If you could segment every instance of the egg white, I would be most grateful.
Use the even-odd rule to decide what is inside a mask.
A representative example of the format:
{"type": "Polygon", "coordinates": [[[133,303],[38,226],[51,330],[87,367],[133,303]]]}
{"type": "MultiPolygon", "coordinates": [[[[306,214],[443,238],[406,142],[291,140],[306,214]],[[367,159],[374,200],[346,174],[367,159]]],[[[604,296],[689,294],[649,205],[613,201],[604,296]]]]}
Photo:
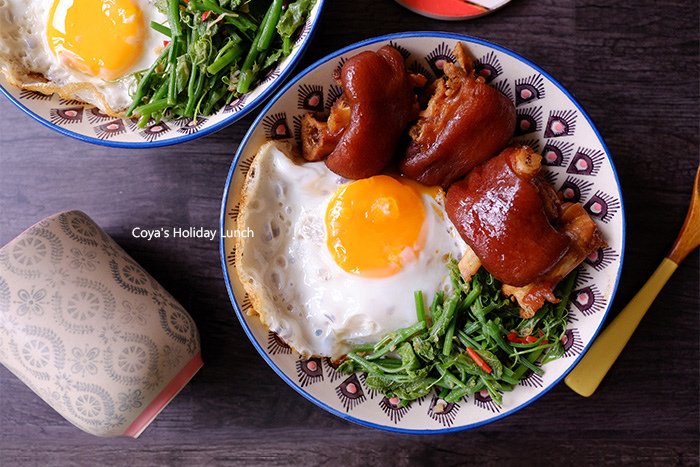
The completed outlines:
{"type": "MultiPolygon", "coordinates": [[[[145,34],[143,45],[143,52],[138,60],[122,78],[114,81],[108,81],[82,73],[63,64],[53,53],[49,47],[47,36],[47,27],[52,1],[30,0],[0,0],[0,70],[12,85],[48,94],[57,93],[63,98],[79,100],[96,106],[110,115],[116,115],[128,108],[131,102],[130,92],[135,86],[134,72],[149,68],[158,56],[158,50],[163,47],[163,42],[167,37],[150,28],[150,21],[165,22],[167,18],[155,8],[154,0],[135,0],[143,11],[145,34]]],[[[105,40],[104,49],[110,48],[109,41],[105,40]]]]}
{"type": "Polygon", "coordinates": [[[323,162],[299,162],[289,156],[289,149],[279,144],[269,143],[261,147],[252,164],[244,186],[238,221],[238,229],[252,228],[255,237],[237,239],[236,269],[256,311],[265,325],[301,354],[338,358],[346,354],[354,344],[374,342],[387,333],[417,322],[413,292],[420,289],[428,302],[436,290],[448,290],[446,263],[450,257],[461,258],[466,246],[444,213],[443,196],[435,198],[426,193],[421,195],[425,208],[425,245],[414,262],[405,265],[401,271],[389,277],[369,278],[347,272],[336,264],[326,245],[325,213],[330,199],[338,187],[349,182],[330,171],[323,162]]]}

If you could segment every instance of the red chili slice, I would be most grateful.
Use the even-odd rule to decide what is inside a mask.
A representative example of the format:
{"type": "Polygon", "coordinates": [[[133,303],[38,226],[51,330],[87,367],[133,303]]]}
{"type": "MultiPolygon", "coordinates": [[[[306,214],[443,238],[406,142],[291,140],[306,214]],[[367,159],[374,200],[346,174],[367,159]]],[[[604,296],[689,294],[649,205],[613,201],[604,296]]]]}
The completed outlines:
{"type": "Polygon", "coordinates": [[[470,347],[467,347],[467,353],[478,366],[487,373],[490,374],[492,371],[491,367],[489,366],[475,350],[470,347]]]}

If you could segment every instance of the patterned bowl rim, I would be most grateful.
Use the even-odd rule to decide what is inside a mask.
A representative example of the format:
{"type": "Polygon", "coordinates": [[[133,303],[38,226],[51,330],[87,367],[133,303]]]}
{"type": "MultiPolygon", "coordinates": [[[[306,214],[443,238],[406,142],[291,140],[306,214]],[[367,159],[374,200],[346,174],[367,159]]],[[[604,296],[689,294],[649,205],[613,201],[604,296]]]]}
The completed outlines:
{"type": "Polygon", "coordinates": [[[309,34],[299,47],[299,51],[292,59],[284,71],[280,73],[262,93],[243,107],[240,111],[234,113],[217,123],[196,132],[170,139],[133,142],[104,140],[66,129],[45,119],[35,113],[23,104],[0,84],[0,94],[2,94],[18,108],[37,122],[59,133],[81,141],[101,146],[118,148],[137,149],[151,148],[168,146],[186,142],[214,133],[232,124],[241,119],[256,108],[278,89],[295,68],[303,57],[309,45],[313,40],[326,0],[316,0],[319,5],[316,16],[312,20],[309,34]]]}
{"type": "Polygon", "coordinates": [[[220,231],[224,231],[226,219],[226,208],[234,173],[244,150],[253,134],[265,116],[281,97],[307,75],[323,64],[355,49],[376,43],[399,39],[429,38],[457,40],[486,46],[508,55],[530,66],[551,81],[564,94],[586,119],[601,144],[610,163],[620,200],[622,228],[620,263],[610,297],[599,324],[586,346],[560,377],[548,386],[543,388],[528,401],[515,408],[488,419],[474,423],[434,430],[419,430],[388,426],[372,423],[339,411],[329,406],[306,391],[284,373],[267,354],[265,348],[256,340],[234,295],[229,275],[229,267],[227,263],[223,236],[220,241],[220,254],[225,284],[233,307],[244,331],[260,355],[279,377],[306,399],[323,409],[345,420],[364,426],[394,433],[426,435],[450,433],[475,428],[497,421],[529,406],[557,385],[576,365],[585,354],[600,331],[610,310],[617,291],[624,262],[626,231],[625,209],[618,174],[605,141],[585,110],[569,91],[546,71],[534,63],[509,49],[491,42],[466,35],[442,32],[421,31],[389,34],[368,39],[347,46],[317,61],[302,71],[282,88],[268,103],[253,123],[238,148],[230,168],[223,195],[220,216],[220,231]]]}

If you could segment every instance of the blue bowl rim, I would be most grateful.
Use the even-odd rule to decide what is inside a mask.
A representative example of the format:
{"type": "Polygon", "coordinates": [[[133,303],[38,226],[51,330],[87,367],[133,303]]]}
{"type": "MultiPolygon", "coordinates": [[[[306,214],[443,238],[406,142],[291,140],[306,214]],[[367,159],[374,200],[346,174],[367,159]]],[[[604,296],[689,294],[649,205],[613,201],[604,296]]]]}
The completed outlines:
{"type": "Polygon", "coordinates": [[[18,108],[37,122],[59,133],[81,141],[101,146],[117,148],[138,149],[152,148],[169,146],[186,142],[214,133],[236,122],[258,107],[268,97],[277,90],[296,67],[302,58],[313,39],[325,5],[325,0],[317,0],[319,7],[318,13],[312,22],[309,35],[301,45],[299,51],[290,64],[270,85],[267,89],[237,112],[217,123],[200,131],[170,139],[136,142],[113,141],[100,139],[75,132],[55,124],[38,115],[23,104],[0,84],[0,92],[18,108]]]}
{"type": "Polygon", "coordinates": [[[588,350],[603,326],[616,295],[624,262],[626,230],[625,207],[618,175],[609,150],[602,136],[586,111],[570,92],[546,71],[534,63],[509,49],[488,41],[461,34],[425,31],[418,31],[389,34],[368,39],[352,44],[322,58],[302,71],[282,88],[268,103],[251,126],[238,148],[230,168],[223,195],[220,216],[220,232],[224,232],[226,217],[226,208],[234,172],[246,145],[263,118],[279,99],[284,94],[305,76],[321,65],[353,50],[376,43],[399,39],[429,37],[469,42],[493,48],[523,62],[545,76],[567,96],[589,123],[602,146],[610,163],[620,198],[620,205],[622,220],[622,231],[620,264],[610,298],[599,325],[587,345],[575,360],[561,376],[526,402],[508,411],[483,421],[470,424],[432,430],[408,429],[369,422],[339,411],[329,406],[307,392],[286,375],[272,360],[254,336],[234,295],[230,281],[223,236],[220,240],[220,255],[225,283],[232,305],[244,331],[260,355],[279,377],[306,399],[325,410],[345,420],[364,426],[394,433],[423,435],[451,433],[476,428],[494,422],[517,412],[527,407],[551,390],[573,369],[588,350]]]}

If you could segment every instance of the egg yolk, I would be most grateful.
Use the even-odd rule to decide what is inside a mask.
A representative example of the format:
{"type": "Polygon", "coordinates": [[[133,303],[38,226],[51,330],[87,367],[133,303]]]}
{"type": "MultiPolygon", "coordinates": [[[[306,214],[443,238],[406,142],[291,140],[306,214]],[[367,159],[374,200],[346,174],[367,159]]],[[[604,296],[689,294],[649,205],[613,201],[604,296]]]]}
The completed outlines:
{"type": "Polygon", "coordinates": [[[399,272],[405,264],[415,259],[424,242],[422,231],[425,217],[425,209],[420,195],[416,189],[409,184],[385,175],[380,175],[355,181],[339,188],[331,199],[326,212],[325,219],[327,235],[327,245],[336,263],[343,269],[351,273],[369,277],[386,277],[399,272]]]}
{"type": "Polygon", "coordinates": [[[54,54],[66,65],[83,73],[106,80],[113,80],[124,76],[138,60],[142,52],[142,44],[145,35],[144,16],[137,3],[132,0],[54,0],[48,19],[47,36],[49,45],[54,54]]]}

